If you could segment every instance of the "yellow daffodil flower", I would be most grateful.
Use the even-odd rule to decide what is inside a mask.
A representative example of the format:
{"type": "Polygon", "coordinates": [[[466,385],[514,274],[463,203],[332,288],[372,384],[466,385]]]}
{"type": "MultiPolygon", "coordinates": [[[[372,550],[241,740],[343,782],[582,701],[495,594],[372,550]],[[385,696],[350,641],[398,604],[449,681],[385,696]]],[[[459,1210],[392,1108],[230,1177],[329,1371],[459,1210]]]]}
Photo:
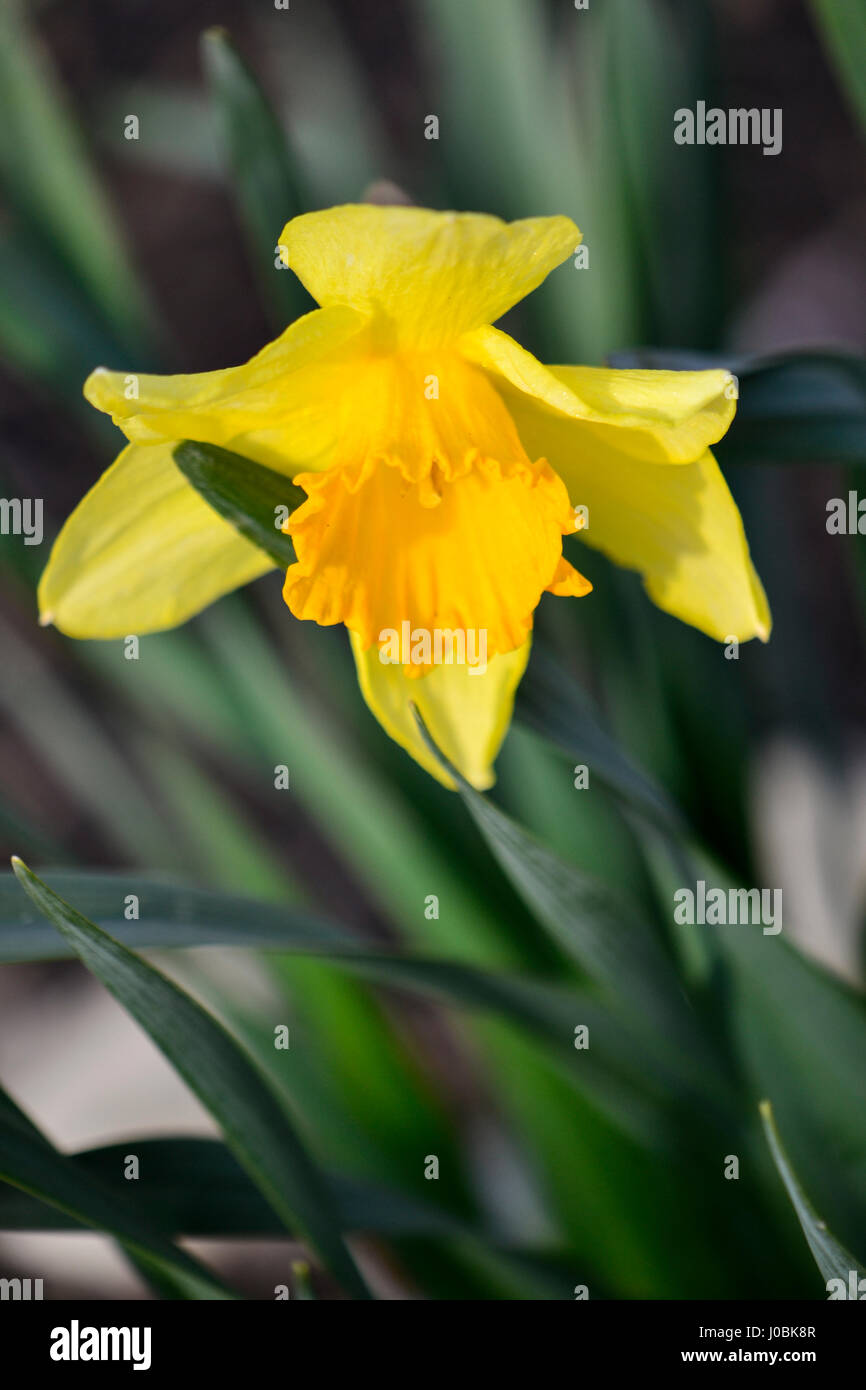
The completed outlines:
{"type": "Polygon", "coordinates": [[[285,576],[284,598],[295,617],[348,627],[363,697],[389,734],[434,775],[446,780],[419,737],[409,703],[414,701],[438,745],[473,784],[486,787],[528,656],[534,609],[544,591],[579,597],[592,587],[562,556],[562,539],[588,514],[582,539],[641,575],[657,605],[717,639],[768,637],[770,621],[764,592],[752,566],[740,516],[709,447],[725,433],[735,412],[735,381],[726,371],[672,372],[543,365],[492,324],[574,252],[581,234],[566,216],[506,223],[489,216],[363,205],[339,207],[295,218],[281,234],[281,254],[321,307],[301,318],[244,366],[188,376],[136,376],[98,368],[84,385],[87,400],[112,416],[130,443],[69,518],[55,544],[39,590],[41,617],[76,638],[109,638],[170,628],[273,566],[273,561],[212,510],[175,465],[172,449],[185,438],[222,446],[288,476],[308,494],[287,522],[297,559],[285,576]],[[382,660],[387,633],[483,633],[487,665],[433,659],[422,641],[420,659],[382,660]]]}

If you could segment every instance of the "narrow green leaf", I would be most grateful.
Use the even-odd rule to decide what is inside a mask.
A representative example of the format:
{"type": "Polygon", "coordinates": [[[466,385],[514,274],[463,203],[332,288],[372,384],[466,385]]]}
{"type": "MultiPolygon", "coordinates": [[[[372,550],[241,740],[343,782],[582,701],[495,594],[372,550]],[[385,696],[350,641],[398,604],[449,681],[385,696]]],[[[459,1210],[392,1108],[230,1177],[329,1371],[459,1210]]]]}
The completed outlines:
{"type": "MultiPolygon", "coordinates": [[[[316,952],[359,947],[356,937],[300,908],[280,906],[250,898],[195,888],[160,878],[123,871],[96,873],[85,870],[65,870],[46,874],[57,895],[80,903],[83,914],[136,951],[226,945],[265,949],[316,952]],[[139,920],[124,920],[124,897],[133,893],[139,901],[139,920]]],[[[60,936],[22,895],[14,874],[0,872],[0,963],[71,958],[76,954],[70,941],[60,936]]]]}
{"type": "Polygon", "coordinates": [[[207,30],[202,39],[203,57],[238,197],[239,208],[265,302],[280,327],[314,306],[312,300],[294,274],[279,261],[277,243],[286,221],[307,209],[308,199],[303,189],[303,181],[275,115],[260,86],[222,28],[207,30]]]}
{"type": "MultiPolygon", "coordinates": [[[[615,1021],[629,1022],[640,1039],[635,1056],[646,1070],[663,1060],[672,1075],[670,1094],[691,1096],[691,1129],[696,1132],[696,1119],[701,1114],[701,1134],[730,1132],[732,1110],[729,1086],[712,1042],[684,995],[675,972],[648,925],[600,885],[556,857],[501,812],[495,805],[466,784],[436,749],[419,718],[419,726],[432,751],[458,782],[459,788],[492,853],[536,917],[601,987],[615,1021]]],[[[563,1160],[560,1150],[562,1119],[549,1125],[542,1100],[517,1088],[516,1103],[543,1155],[548,1179],[554,1181],[564,1220],[570,1223],[577,1218],[574,1195],[557,1175],[563,1160]]],[[[607,1120],[614,1118],[612,1107],[588,1088],[594,1107],[593,1128],[601,1112],[607,1120]]],[[[617,1149],[606,1126],[599,1126],[598,1143],[606,1148],[617,1149]]],[[[538,1069],[533,1067],[535,1092],[543,1083],[538,1069]]],[[[547,1075],[545,1086],[560,1080],[547,1075]]],[[[590,1125],[587,1114],[578,1128],[590,1125]]]]}
{"type": "Polygon", "coordinates": [[[216,512],[234,525],[242,535],[270,555],[276,565],[284,569],[294,562],[295,554],[291,539],[276,525],[278,508],[294,509],[306,499],[306,494],[283,475],[217,446],[187,441],[174,449],[174,458],[181,471],[216,512]]]}
{"type": "Polygon", "coordinates": [[[519,689],[517,714],[578,763],[585,763],[599,780],[624,803],[673,832],[683,832],[684,824],[680,813],[662,787],[635,765],[613,737],[606,731],[587,698],[570,675],[543,651],[535,651],[528,672],[519,689]]]}
{"type": "MultiPolygon", "coordinates": [[[[95,1177],[117,1184],[123,1157],[133,1147],[142,1164],[137,1196],[139,1207],[154,1229],[191,1238],[280,1237],[285,1229],[226,1147],[216,1140],[197,1138],[135,1139],[74,1155],[69,1161],[95,1177]]],[[[512,1261],[528,1275],[545,1281],[544,1297],[560,1296],[557,1290],[549,1288],[555,1269],[542,1257],[452,1216],[427,1200],[410,1196],[399,1188],[339,1177],[328,1179],[345,1229],[400,1242],[400,1254],[406,1250],[406,1242],[425,1241],[415,1266],[420,1275],[424,1268],[426,1252],[448,1249],[470,1251],[474,1257],[507,1268],[512,1261]]],[[[80,1222],[27,1194],[0,1185],[0,1231],[66,1231],[80,1229],[80,1222]]],[[[172,1293],[168,1278],[145,1265],[141,1273],[170,1297],[190,1297],[179,1275],[173,1275],[177,1292],[172,1293]]]]}
{"type": "MultiPolygon", "coordinates": [[[[94,415],[82,397],[81,384],[95,362],[109,360],[117,351],[116,343],[98,315],[46,251],[21,228],[0,232],[0,352],[13,368],[29,378],[37,378],[62,395],[84,420],[94,415]]],[[[108,421],[102,423],[107,441],[117,434],[108,421]]]]}
{"type": "Polygon", "coordinates": [[[581,81],[572,77],[579,56],[586,59],[585,77],[592,83],[602,66],[593,6],[587,14],[559,6],[554,30],[547,5],[531,0],[414,0],[420,22],[430,34],[441,69],[437,109],[442,137],[434,152],[442,158],[455,206],[480,207],[510,218],[564,213],[574,218],[590,250],[592,271],[586,274],[567,263],[558,268],[530,299],[526,309],[542,326],[553,361],[596,360],[614,345],[629,340],[638,329],[637,258],[617,163],[611,157],[610,120],[596,118],[612,98],[600,83],[586,103],[581,81]]]}
{"type": "MultiPolygon", "coordinates": [[[[278,907],[266,902],[118,873],[110,875],[75,870],[49,875],[53,887],[42,886],[59,899],[73,896],[90,919],[129,950],[184,949],[216,945],[275,950],[325,957],[332,964],[380,984],[429,994],[454,1005],[502,1013],[569,1051],[575,1023],[589,1009],[594,1017],[600,1007],[573,987],[442,959],[381,952],[347,931],[297,908],[278,907]],[[124,919],[124,899],[130,893],[138,898],[139,916],[135,921],[124,919]]],[[[74,940],[67,935],[61,936],[22,900],[15,874],[0,874],[0,963],[69,958],[78,952],[74,940]]]]}
{"type": "MultiPolygon", "coordinates": [[[[859,1229],[866,1220],[863,1179],[866,1168],[866,1076],[861,1060],[866,1054],[866,1002],[863,995],[804,954],[787,938],[785,919],[776,912],[773,927],[741,922],[695,929],[712,935],[714,1001],[752,1105],[769,1096],[787,1135],[798,1174],[814,1196],[829,1223],[838,1229],[859,1229]],[[834,1153],[833,1165],[827,1165],[828,1151],[834,1153]]],[[[677,869],[680,884],[694,888],[698,879],[726,893],[740,885],[715,863],[692,848],[690,868],[677,869]]]]}
{"type": "Polygon", "coordinates": [[[711,315],[720,277],[714,273],[714,207],[711,160],[705,148],[676,146],[672,136],[673,112],[703,90],[695,31],[700,5],[672,16],[661,0],[606,0],[597,13],[598,30],[576,49],[585,62],[593,57],[600,70],[596,83],[600,94],[577,92],[592,105],[601,129],[596,133],[600,145],[606,139],[612,166],[609,178],[622,190],[636,244],[635,255],[646,300],[653,341],[699,342],[711,315]],[[671,217],[671,206],[689,207],[688,218],[671,217]]]}
{"type": "Polygon", "coordinates": [[[344,1242],[325,1182],[304,1148],[276,1096],[243,1050],[207,1012],[165,977],[83,917],[38,880],[20,860],[13,860],[14,872],[28,895],[74,948],[79,957],[141,1025],[220,1124],[230,1148],[290,1228],[300,1227],[347,1290],[359,1298],[370,1296],[344,1242]]]}
{"type": "Polygon", "coordinates": [[[175,836],[134,769],[106,733],[105,727],[72,685],[66,684],[48,659],[45,643],[23,640],[11,623],[0,617],[0,644],[4,653],[0,669],[0,710],[17,735],[36,749],[43,762],[51,767],[53,776],[94,819],[108,843],[117,846],[133,863],[154,862],[177,871],[183,861],[175,836]]]}
{"type": "Polygon", "coordinates": [[[18,0],[6,0],[0,7],[0,171],[9,199],[82,282],[127,346],[140,350],[150,337],[151,321],[146,299],[133,273],[107,203],[92,170],[79,130],[57,89],[47,59],[25,21],[18,0]]]}
{"type": "Polygon", "coordinates": [[[294,1277],[295,1297],[297,1301],[316,1301],[316,1296],[310,1276],[310,1266],[304,1261],[293,1261],[292,1266],[292,1272],[294,1277]]]}
{"type": "MultiPolygon", "coordinates": [[[[75,1154],[68,1159],[90,1179],[109,1187],[128,1187],[122,1177],[124,1155],[133,1150],[139,1159],[141,1177],[136,1192],[136,1204],[149,1228],[166,1237],[284,1237],[286,1226],[230,1151],[221,1141],[203,1138],[135,1138],[75,1154]]],[[[344,1230],[390,1236],[411,1235],[443,1235],[461,1230],[459,1223],[430,1203],[409,1196],[399,1190],[344,1177],[328,1176],[327,1181],[344,1230]]],[[[81,1225],[72,1214],[12,1188],[0,1188],[0,1230],[68,1230],[81,1225]]]]}
{"type": "Polygon", "coordinates": [[[631,996],[653,1013],[670,992],[670,967],[649,931],[641,928],[630,916],[626,904],[617,902],[604,886],[556,856],[485,797],[473,789],[435,745],[416,710],[416,720],[427,745],[442,765],[456,780],[460,792],[491,851],[535,916],[549,931],[562,950],[593,978],[616,992],[631,996]]]}
{"type": "Polygon", "coordinates": [[[818,1217],[795,1174],[782,1144],[770,1102],[764,1099],[759,1106],[764,1130],[773,1159],[786,1188],[811,1251],[824,1280],[841,1279],[847,1291],[850,1275],[854,1275],[856,1280],[866,1277],[866,1267],[847,1251],[827,1229],[826,1223],[818,1217]]]}
{"type": "Polygon", "coordinates": [[[33,1198],[59,1213],[58,1228],[82,1225],[114,1236],[134,1256],[144,1259],[163,1279],[181,1279],[197,1298],[229,1298],[233,1297],[208,1270],[157,1232],[141,1216],[137,1202],[133,1205],[128,1193],[114,1193],[105,1178],[79,1166],[76,1161],[55,1150],[11,1098],[0,1089],[0,1184],[7,1183],[27,1196],[19,1197],[0,1185],[0,1213],[7,1202],[15,1212],[23,1204],[25,1212],[33,1198]]]}
{"type": "MultiPolygon", "coordinates": [[[[682,1067],[671,1064],[663,1049],[648,1052],[631,1021],[617,1017],[583,989],[459,962],[378,951],[351,934],[294,908],[281,908],[252,900],[118,875],[67,872],[49,877],[60,896],[77,900],[87,916],[131,949],[191,948],[216,944],[273,950],[323,957],[334,969],[381,986],[423,994],[449,1006],[485,1014],[501,1015],[547,1044],[571,1083],[591,1094],[602,1107],[643,1141],[657,1142],[659,1135],[658,1102],[683,1093],[682,1067]],[[593,1038],[591,1051],[575,1051],[574,1030],[584,1024],[593,1038]],[[139,920],[125,921],[121,905],[129,892],[139,900],[139,920]]],[[[61,958],[74,954],[72,946],[46,923],[28,912],[13,875],[0,875],[0,962],[61,958]]]]}

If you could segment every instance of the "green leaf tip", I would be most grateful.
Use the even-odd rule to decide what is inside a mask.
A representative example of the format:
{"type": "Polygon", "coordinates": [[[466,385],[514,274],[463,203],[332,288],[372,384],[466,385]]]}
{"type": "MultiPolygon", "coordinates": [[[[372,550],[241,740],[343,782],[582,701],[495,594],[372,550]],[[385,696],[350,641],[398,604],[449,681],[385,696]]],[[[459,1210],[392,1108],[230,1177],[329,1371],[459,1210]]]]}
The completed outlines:
{"type": "Polygon", "coordinates": [[[864,1275],[864,1264],[846,1249],[827,1228],[827,1223],[820,1218],[803,1188],[783,1146],[770,1101],[766,1099],[759,1102],[759,1110],[772,1157],[779,1175],[783,1183],[816,1264],[829,1290],[831,1283],[840,1283],[843,1288],[847,1288],[852,1277],[858,1282],[864,1275]]]}

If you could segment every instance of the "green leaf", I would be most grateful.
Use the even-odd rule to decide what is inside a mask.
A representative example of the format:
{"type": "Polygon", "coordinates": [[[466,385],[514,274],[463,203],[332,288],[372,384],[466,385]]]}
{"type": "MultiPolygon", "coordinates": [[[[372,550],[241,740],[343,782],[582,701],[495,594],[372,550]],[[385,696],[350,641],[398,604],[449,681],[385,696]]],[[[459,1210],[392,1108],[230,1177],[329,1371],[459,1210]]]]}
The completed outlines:
{"type": "MultiPolygon", "coordinates": [[[[84,400],[80,386],[95,362],[109,360],[117,351],[116,343],[97,314],[45,250],[21,229],[5,230],[0,235],[0,349],[4,358],[22,375],[41,380],[63,396],[96,436],[95,422],[100,419],[84,400]]],[[[109,443],[116,439],[116,432],[106,419],[98,431],[109,443]]]]}
{"type": "MultiPolygon", "coordinates": [[[[50,874],[52,889],[42,882],[43,889],[59,899],[69,896],[80,902],[89,919],[113,935],[122,946],[139,950],[184,949],[216,945],[284,951],[321,956],[337,967],[384,985],[425,993],[464,1007],[502,1013],[552,1042],[571,1050],[575,1017],[583,1008],[599,1009],[577,989],[498,970],[491,970],[441,959],[381,952],[353,934],[302,910],[121,873],[109,875],[76,870],[50,874]],[[139,919],[124,920],[124,900],[129,893],[138,898],[139,919]]],[[[0,874],[0,963],[71,958],[79,950],[69,935],[59,936],[47,922],[26,909],[14,874],[0,874]]]]}
{"type": "Polygon", "coordinates": [[[202,53],[237,192],[239,208],[265,301],[280,327],[315,305],[294,274],[278,262],[277,241],[287,220],[306,210],[309,201],[303,190],[303,182],[276,117],[254,76],[240,57],[225,30],[216,27],[203,34],[202,53]]]}
{"type": "MultiPolygon", "coordinates": [[[[139,1160],[141,1179],[136,1191],[136,1204],[149,1228],[167,1237],[279,1237],[285,1235],[285,1225],[228,1148],[217,1139],[183,1138],[135,1138],[76,1154],[68,1160],[90,1179],[108,1187],[129,1188],[122,1176],[124,1155],[134,1152],[139,1160]]],[[[343,1177],[326,1178],[344,1230],[385,1235],[440,1235],[461,1230],[459,1223],[429,1204],[392,1189],[343,1177]]],[[[10,1188],[0,1190],[0,1230],[72,1230],[80,1224],[72,1215],[10,1188]]]]}
{"type": "Polygon", "coordinates": [[[765,1100],[759,1106],[764,1130],[773,1159],[786,1188],[811,1251],[824,1280],[842,1279],[847,1289],[851,1272],[859,1279],[866,1276],[866,1266],[856,1260],[835,1238],[827,1229],[826,1223],[819,1218],[798,1180],[782,1144],[770,1102],[765,1100]]]}
{"type": "MultiPolygon", "coordinates": [[[[68,1160],[95,1178],[118,1184],[124,1155],[133,1150],[139,1158],[141,1176],[136,1195],[142,1212],[154,1229],[191,1238],[280,1237],[285,1229],[227,1148],[218,1141],[200,1138],[134,1139],[77,1154],[68,1160]]],[[[431,1247],[440,1253],[445,1245],[507,1269],[514,1260],[522,1270],[527,1259],[511,1242],[501,1241],[487,1231],[479,1231],[430,1203],[393,1187],[337,1176],[328,1178],[344,1229],[397,1241],[402,1256],[408,1241],[425,1241],[415,1268],[421,1278],[431,1247]]],[[[80,1222],[15,1189],[0,1187],[0,1231],[63,1231],[80,1229],[80,1222]]],[[[532,1296],[561,1296],[550,1287],[553,1270],[537,1256],[525,1272],[545,1279],[545,1290],[532,1296]]],[[[144,1276],[164,1289],[166,1283],[145,1266],[144,1276]]],[[[171,1296],[188,1297],[182,1288],[171,1296]]]]}
{"type": "MultiPolygon", "coordinates": [[[[370,947],[354,935],[295,908],[277,908],[267,903],[134,877],[69,871],[49,877],[60,897],[75,898],[87,916],[132,949],[158,949],[229,945],[322,956],[337,970],[381,986],[419,993],[449,1006],[503,1017],[547,1043],[570,1082],[591,1094],[600,1106],[644,1141],[657,1142],[659,1130],[655,1107],[681,1079],[679,1066],[671,1068],[663,1055],[648,1054],[630,1021],[614,1017],[604,1005],[577,987],[446,960],[384,952],[370,947]],[[574,1050],[575,1025],[586,1025],[593,1039],[591,1052],[574,1050]],[[123,918],[123,898],[132,892],[139,899],[139,918],[130,922],[123,918]]],[[[0,963],[73,956],[73,948],[44,921],[28,912],[13,875],[0,875],[0,963]]]]}
{"type": "MultiPolygon", "coordinates": [[[[718,274],[714,273],[718,233],[713,178],[717,166],[707,148],[675,146],[672,136],[672,114],[678,107],[692,103],[706,88],[707,78],[700,57],[702,30],[708,19],[704,6],[689,6],[673,17],[661,0],[606,0],[597,13],[597,31],[582,32],[590,13],[580,16],[575,45],[577,57],[599,66],[598,93],[586,94],[599,123],[598,144],[610,146],[611,180],[619,186],[629,215],[637,262],[647,303],[652,341],[702,343],[708,327],[718,324],[718,274]],[[669,214],[673,206],[688,207],[688,217],[675,218],[669,214]]],[[[578,80],[588,81],[585,65],[578,80]]]]}
{"type": "Polygon", "coordinates": [[[83,917],[49,889],[18,860],[13,860],[14,872],[28,895],[71,945],[82,960],[142,1026],[224,1130],[226,1142],[291,1230],[299,1226],[346,1289],[359,1298],[370,1296],[345,1245],[326,1185],[304,1148],[276,1096],[237,1043],[201,1007],[165,977],[83,917]]]}
{"type": "Polygon", "coordinates": [[[839,350],[806,350],[765,356],[737,357],[644,349],[613,354],[610,359],[613,366],[682,370],[699,370],[723,365],[739,378],[739,397],[736,416],[728,433],[714,448],[722,463],[815,463],[866,464],[866,358],[856,353],[839,350]]]}
{"type": "Polygon", "coordinates": [[[604,991],[611,1008],[629,1017],[634,1011],[652,1037],[680,1049],[682,1067],[687,1073],[703,1053],[704,1065],[709,1059],[671,963],[648,923],[641,920],[628,903],[619,900],[606,886],[561,859],[467,783],[435,745],[416,710],[418,726],[431,752],[455,779],[465,803],[494,856],[537,920],[560,946],[604,991]]]}
{"type": "Polygon", "coordinates": [[[811,8],[825,46],[834,63],[851,106],[866,134],[866,10],[860,0],[811,0],[811,8]]]}
{"type": "Polygon", "coordinates": [[[275,525],[276,509],[282,507],[290,512],[306,500],[306,494],[283,475],[227,450],[211,445],[186,440],[174,450],[174,458],[181,471],[216,512],[234,525],[243,536],[271,556],[275,564],[284,569],[295,561],[295,552],[290,538],[275,525]]]}
{"type": "Polygon", "coordinates": [[[49,649],[43,639],[23,640],[15,627],[0,616],[0,646],[5,657],[0,665],[0,710],[20,738],[35,749],[60,786],[66,788],[75,803],[91,815],[109,844],[117,846],[125,857],[136,863],[153,862],[178,870],[183,861],[174,832],[167,826],[164,811],[156,807],[135,769],[106,732],[104,721],[100,721],[73,684],[65,682],[47,658],[49,649]]]}
{"type": "MultiPolygon", "coordinates": [[[[716,958],[715,977],[716,1002],[752,1104],[770,1096],[777,1116],[789,1140],[794,1166],[834,1228],[866,1231],[864,1180],[866,1173],[866,1077],[861,1061],[866,1054],[866,1003],[862,995],[803,954],[787,940],[784,922],[780,933],[765,933],[760,925],[736,924],[699,929],[710,933],[716,958]],[[828,1151],[833,1153],[833,1165],[827,1163],[828,1151]]],[[[726,892],[739,885],[707,858],[695,855],[690,886],[699,879],[726,892]]]]}
{"type": "MultiPolygon", "coordinates": [[[[65,870],[48,874],[52,890],[60,897],[74,899],[82,905],[83,914],[120,939],[126,946],[142,951],[222,945],[316,953],[344,948],[361,949],[356,937],[300,908],[278,906],[251,898],[211,891],[128,872],[96,873],[85,870],[65,870]],[[133,893],[139,901],[139,920],[124,919],[124,898],[133,893]]],[[[77,954],[71,940],[61,937],[22,897],[14,874],[0,873],[0,963],[70,958],[77,954]]]]}
{"type": "Polygon", "coordinates": [[[682,832],[684,827],[682,816],[662,787],[632,762],[629,756],[605,729],[592,707],[588,698],[569,674],[550,656],[537,649],[518,693],[517,714],[578,763],[585,763],[599,780],[624,803],[673,832],[682,832]]]}
{"type": "Polygon", "coordinates": [[[46,57],[24,20],[19,0],[6,0],[0,7],[0,172],[9,200],[79,279],[128,347],[140,350],[151,336],[151,318],[144,295],[133,273],[108,205],[95,177],[76,124],[55,85],[46,57]]]}
{"type": "Polygon", "coordinates": [[[28,1209],[33,1198],[58,1212],[57,1226],[81,1225],[111,1234],[134,1256],[144,1259],[162,1278],[182,1280],[198,1299],[233,1297],[208,1270],[151,1228],[127,1193],[115,1194],[104,1177],[80,1168],[76,1161],[56,1151],[9,1096],[0,1089],[0,1179],[27,1196],[21,1197],[0,1186],[0,1213],[8,1202],[13,1210],[28,1209]]]}
{"type": "Polygon", "coordinates": [[[419,22],[430,35],[441,66],[437,109],[442,138],[432,151],[444,161],[453,206],[480,207],[507,217],[565,214],[574,217],[590,250],[592,270],[586,274],[565,262],[531,298],[526,310],[543,324],[550,361],[595,361],[614,344],[630,340],[638,329],[637,254],[617,160],[612,157],[611,122],[606,113],[613,95],[598,81],[602,60],[593,6],[586,15],[560,7],[557,31],[553,32],[547,5],[530,0],[414,0],[419,22]],[[587,60],[576,76],[580,56],[587,60]]]}

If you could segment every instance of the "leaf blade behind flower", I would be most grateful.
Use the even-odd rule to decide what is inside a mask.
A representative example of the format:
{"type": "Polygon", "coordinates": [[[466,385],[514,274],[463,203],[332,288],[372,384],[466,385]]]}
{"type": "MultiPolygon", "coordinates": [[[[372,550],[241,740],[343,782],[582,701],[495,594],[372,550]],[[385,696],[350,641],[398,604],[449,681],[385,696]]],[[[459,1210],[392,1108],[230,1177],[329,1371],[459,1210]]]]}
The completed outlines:
{"type": "Polygon", "coordinates": [[[244,1051],[213,1017],[174,984],[88,920],[46,887],[20,860],[13,860],[14,872],[25,891],[71,945],[78,956],[140,1024],[219,1123],[230,1148],[290,1230],[300,1227],[348,1292],[362,1299],[371,1297],[344,1242],[329,1191],[276,1096],[244,1051]]]}
{"type": "Polygon", "coordinates": [[[202,38],[202,54],[213,100],[222,129],[227,159],[236,190],[239,211],[266,307],[279,328],[313,307],[313,302],[295,275],[282,265],[278,266],[277,241],[287,220],[307,210],[309,200],[303,188],[303,179],[293,160],[285,134],[257,79],[238,53],[225,29],[216,28],[206,31],[202,38]]]}

